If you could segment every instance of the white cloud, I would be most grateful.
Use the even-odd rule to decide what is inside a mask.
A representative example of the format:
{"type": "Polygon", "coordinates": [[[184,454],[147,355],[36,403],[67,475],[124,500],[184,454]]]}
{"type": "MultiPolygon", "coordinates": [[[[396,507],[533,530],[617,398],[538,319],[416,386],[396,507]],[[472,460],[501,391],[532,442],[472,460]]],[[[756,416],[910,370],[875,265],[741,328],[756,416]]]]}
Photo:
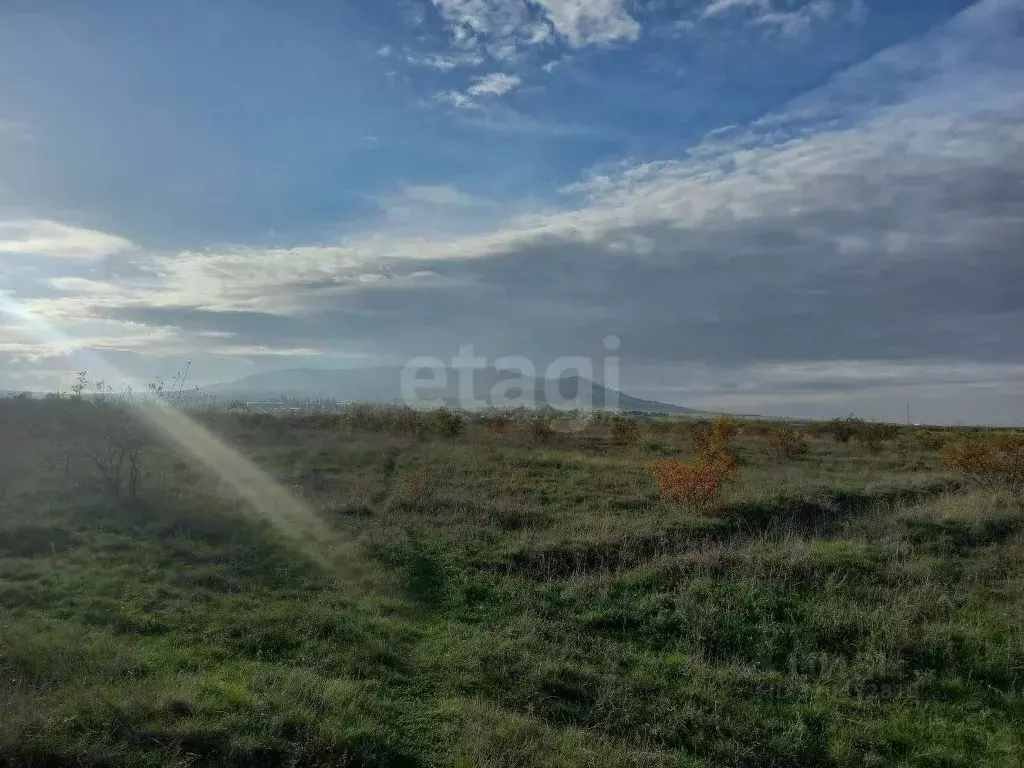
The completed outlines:
{"type": "MultiPolygon", "coordinates": [[[[899,180],[918,177],[924,168],[934,178],[957,178],[963,169],[999,167],[1024,144],[1024,87],[1012,92],[978,91],[972,113],[935,110],[932,101],[949,106],[954,102],[928,94],[904,104],[876,109],[852,125],[762,146],[716,144],[712,152],[693,151],[693,159],[639,164],[574,185],[570,190],[587,196],[581,207],[514,216],[495,228],[471,235],[362,235],[340,244],[281,249],[237,248],[227,252],[189,252],[140,258],[136,266],[145,276],[106,289],[92,281],[65,279],[53,283],[73,296],[36,300],[34,307],[51,315],[76,317],[91,307],[191,307],[213,311],[250,310],[286,316],[315,312],[319,301],[368,286],[429,285],[432,279],[416,263],[483,259],[530,248],[541,242],[605,247],[615,242],[636,242],[641,229],[666,227],[679,232],[718,232],[759,221],[794,222],[846,213],[877,204],[882,196],[904,193],[899,180]]],[[[851,232],[824,229],[813,237],[820,238],[822,258],[851,259],[870,251],[902,252],[931,238],[952,236],[941,209],[930,202],[945,190],[922,185],[912,191],[915,207],[902,210],[902,221],[872,235],[879,240],[851,249],[851,232]]],[[[472,199],[449,186],[410,186],[389,202],[470,209],[472,199]]],[[[990,228],[1021,221],[1019,210],[993,210],[979,226],[990,228]]],[[[635,258],[637,249],[625,249],[622,257],[635,258]]]]}
{"type": "Polygon", "coordinates": [[[443,72],[448,72],[460,67],[474,67],[483,63],[484,57],[479,54],[467,52],[455,52],[446,54],[434,53],[423,55],[408,54],[405,59],[411,64],[437,70],[443,72]]]}
{"type": "Polygon", "coordinates": [[[816,23],[824,22],[838,16],[841,10],[845,11],[845,19],[859,23],[866,17],[867,8],[863,0],[810,0],[801,5],[777,0],[712,0],[702,11],[701,18],[710,19],[740,13],[744,13],[750,23],[771,28],[782,35],[792,37],[803,35],[816,23]]]}
{"type": "Polygon", "coordinates": [[[756,9],[764,11],[770,10],[771,6],[771,0],[712,0],[705,8],[701,14],[705,18],[716,16],[737,9],[743,8],[748,9],[756,9]]]}
{"type": "Polygon", "coordinates": [[[477,106],[473,99],[464,93],[457,91],[444,91],[435,94],[435,100],[442,103],[446,103],[454,107],[461,109],[471,109],[477,106]]]}
{"type": "Polygon", "coordinates": [[[453,28],[456,42],[466,43],[474,40],[476,36],[509,38],[514,36],[528,25],[530,20],[527,8],[523,0],[432,0],[434,4],[453,28]]]}
{"type": "Polygon", "coordinates": [[[278,348],[261,345],[230,345],[228,346],[215,347],[209,350],[209,354],[230,357],[317,357],[322,355],[322,350],[311,348],[278,348]]]}
{"type": "Polygon", "coordinates": [[[774,27],[785,36],[794,37],[804,34],[814,22],[828,20],[836,11],[836,6],[833,0],[815,0],[797,11],[767,12],[756,19],[756,23],[774,27]]]}
{"type": "Polygon", "coordinates": [[[493,73],[479,78],[465,92],[450,90],[436,93],[434,97],[435,101],[448,104],[458,109],[474,110],[480,110],[481,106],[476,98],[503,95],[518,87],[522,81],[520,77],[503,73],[493,73]]]}
{"type": "Polygon", "coordinates": [[[116,286],[112,283],[76,277],[57,277],[49,280],[48,284],[56,290],[62,293],[86,296],[113,296],[118,297],[122,295],[116,286]]]}
{"type": "Polygon", "coordinates": [[[493,73],[480,78],[468,89],[468,93],[473,96],[500,95],[507,93],[516,88],[521,84],[521,78],[503,73],[493,73]]]}
{"type": "Polygon", "coordinates": [[[27,328],[13,328],[8,325],[0,342],[0,354],[15,363],[20,362],[37,363],[44,360],[70,355],[83,350],[112,351],[142,351],[151,354],[185,351],[181,344],[181,334],[176,328],[148,327],[138,324],[91,320],[89,326],[99,325],[109,330],[106,335],[97,335],[88,331],[71,335],[63,335],[58,338],[40,338],[37,333],[27,328]]]}
{"type": "Polygon", "coordinates": [[[6,253],[69,258],[97,259],[134,248],[134,244],[127,239],[95,230],[76,227],[54,221],[39,219],[24,219],[11,221],[0,221],[0,253],[6,253]]]}
{"type": "Polygon", "coordinates": [[[489,44],[493,50],[500,52],[499,58],[509,58],[513,46],[546,44],[556,35],[573,47],[604,44],[619,40],[632,41],[640,36],[640,24],[626,11],[626,0],[481,0],[431,0],[453,29],[454,42],[457,46],[470,47],[489,44]]]}
{"type": "Polygon", "coordinates": [[[419,228],[430,226],[436,228],[447,222],[457,225],[471,208],[479,211],[487,205],[487,201],[479,200],[449,185],[407,185],[397,193],[378,197],[376,201],[378,206],[391,229],[403,228],[415,232],[419,228]]]}
{"type": "Polygon", "coordinates": [[[590,0],[584,3],[577,0],[532,0],[544,8],[548,18],[556,31],[566,39],[570,46],[578,48],[590,45],[607,43],[620,40],[634,41],[640,37],[641,25],[626,11],[624,0],[590,0]]]}

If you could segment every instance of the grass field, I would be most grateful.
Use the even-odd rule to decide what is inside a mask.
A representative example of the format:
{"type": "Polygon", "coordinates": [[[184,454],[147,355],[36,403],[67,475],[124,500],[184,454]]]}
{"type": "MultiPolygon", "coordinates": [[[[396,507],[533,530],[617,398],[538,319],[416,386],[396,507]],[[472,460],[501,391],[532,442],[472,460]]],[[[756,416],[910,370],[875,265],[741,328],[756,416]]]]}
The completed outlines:
{"type": "Polygon", "coordinates": [[[0,409],[0,766],[300,766],[1016,766],[1024,753],[1024,512],[1017,492],[977,486],[944,468],[937,450],[916,431],[904,430],[877,449],[816,434],[805,454],[783,458],[754,424],[732,439],[742,465],[712,504],[698,508],[663,500],[647,466],[653,459],[689,458],[694,450],[693,421],[659,421],[617,431],[606,423],[559,420],[550,433],[529,422],[412,432],[356,420],[209,414],[198,417],[305,502],[316,524],[299,531],[267,521],[169,448],[139,439],[137,489],[112,491],[100,434],[86,402],[6,402],[0,409]]]}

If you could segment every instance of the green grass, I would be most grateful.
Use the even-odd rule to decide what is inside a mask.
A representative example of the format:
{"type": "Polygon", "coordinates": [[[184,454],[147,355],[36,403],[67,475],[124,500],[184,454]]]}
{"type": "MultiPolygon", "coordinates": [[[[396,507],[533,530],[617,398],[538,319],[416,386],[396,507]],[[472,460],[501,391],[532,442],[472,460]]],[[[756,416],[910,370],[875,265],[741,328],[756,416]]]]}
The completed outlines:
{"type": "Polygon", "coordinates": [[[691,455],[688,429],[644,427],[638,441],[618,446],[606,426],[566,430],[539,441],[518,425],[500,437],[473,424],[459,437],[362,431],[339,419],[321,423],[216,415],[203,418],[305,501],[329,527],[328,563],[309,561],[302,549],[157,444],[147,448],[139,499],[115,498],[98,487],[89,463],[92,431],[68,432],[76,408],[63,403],[0,404],[0,698],[0,766],[350,765],[357,766],[1013,766],[1024,752],[1022,677],[1024,673],[1024,514],[1018,498],[966,487],[906,434],[880,454],[814,437],[809,455],[780,463],[760,437],[736,440],[744,464],[713,510],[700,514],[661,501],[645,465],[654,457],[691,455]]]}

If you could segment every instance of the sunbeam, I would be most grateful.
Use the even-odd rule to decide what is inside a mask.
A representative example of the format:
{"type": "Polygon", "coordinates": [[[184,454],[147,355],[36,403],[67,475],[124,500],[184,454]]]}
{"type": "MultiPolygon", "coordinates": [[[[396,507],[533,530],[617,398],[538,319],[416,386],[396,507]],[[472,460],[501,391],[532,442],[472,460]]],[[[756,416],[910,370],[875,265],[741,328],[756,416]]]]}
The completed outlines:
{"type": "MultiPolygon", "coordinates": [[[[132,409],[152,431],[164,439],[181,457],[198,470],[214,478],[236,499],[240,500],[258,517],[269,522],[297,548],[323,566],[336,565],[329,553],[338,554],[339,539],[303,500],[299,499],[248,458],[189,415],[157,394],[151,393],[143,400],[127,398],[124,406],[132,409]]],[[[18,302],[6,291],[0,291],[0,316],[6,315],[42,342],[73,343],[75,339],[35,312],[18,302]]],[[[78,352],[86,363],[86,367],[109,382],[120,382],[133,389],[138,389],[142,383],[125,374],[94,350],[83,347],[78,352]]]]}

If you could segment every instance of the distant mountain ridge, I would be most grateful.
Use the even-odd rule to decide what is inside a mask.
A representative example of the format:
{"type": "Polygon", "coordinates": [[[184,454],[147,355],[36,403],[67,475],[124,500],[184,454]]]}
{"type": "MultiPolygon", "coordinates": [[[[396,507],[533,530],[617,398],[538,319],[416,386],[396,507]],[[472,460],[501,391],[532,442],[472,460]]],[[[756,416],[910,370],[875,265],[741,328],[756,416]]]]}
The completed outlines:
{"type": "MultiPolygon", "coordinates": [[[[492,369],[449,369],[438,377],[442,383],[435,385],[427,374],[416,381],[416,403],[439,401],[450,407],[505,407],[531,403],[537,407],[551,406],[603,409],[608,408],[654,414],[691,414],[700,412],[684,407],[636,398],[601,385],[583,377],[569,376],[556,380],[524,378],[517,372],[492,369]]],[[[356,369],[289,369],[252,374],[234,382],[211,385],[203,388],[203,392],[215,396],[249,401],[284,397],[296,399],[326,399],[342,402],[386,402],[405,401],[402,390],[403,369],[399,367],[356,369]]]]}

